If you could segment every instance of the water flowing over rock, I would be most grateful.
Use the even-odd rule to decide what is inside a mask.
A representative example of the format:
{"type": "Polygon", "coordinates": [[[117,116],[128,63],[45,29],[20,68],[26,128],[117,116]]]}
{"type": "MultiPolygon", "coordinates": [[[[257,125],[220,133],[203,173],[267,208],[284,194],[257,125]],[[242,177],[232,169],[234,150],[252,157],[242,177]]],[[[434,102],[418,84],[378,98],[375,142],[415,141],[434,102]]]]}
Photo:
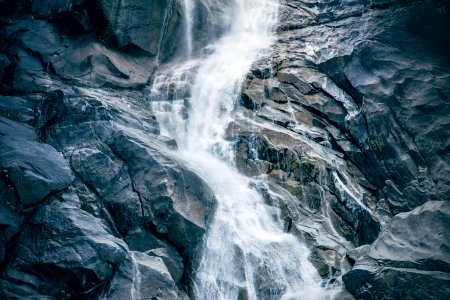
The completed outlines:
{"type": "Polygon", "coordinates": [[[441,0],[147,0],[69,0],[0,0],[0,299],[376,299],[449,299],[450,226],[450,173],[449,145],[450,119],[450,4],[441,0]]]}

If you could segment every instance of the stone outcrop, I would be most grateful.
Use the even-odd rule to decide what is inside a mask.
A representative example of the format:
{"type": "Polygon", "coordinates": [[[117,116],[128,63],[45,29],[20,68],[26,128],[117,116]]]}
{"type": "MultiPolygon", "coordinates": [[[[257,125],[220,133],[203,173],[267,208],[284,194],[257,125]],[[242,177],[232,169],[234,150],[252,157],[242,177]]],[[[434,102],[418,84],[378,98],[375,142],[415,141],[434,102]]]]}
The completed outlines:
{"type": "Polygon", "coordinates": [[[429,242],[419,243],[405,231],[420,231],[420,227],[445,227],[448,217],[444,207],[449,200],[449,158],[447,153],[449,125],[448,111],[449,61],[446,30],[450,27],[448,4],[436,1],[349,1],[341,6],[332,1],[283,1],[281,8],[277,42],[270,60],[257,63],[243,88],[241,117],[252,125],[229,128],[230,138],[236,141],[237,162],[243,171],[250,174],[263,171],[300,200],[305,209],[313,209],[300,215],[291,208],[297,201],[284,200],[280,207],[287,207],[288,228],[297,229],[313,249],[310,259],[322,275],[329,274],[329,267],[336,268],[336,275],[346,271],[358,260],[353,270],[343,276],[345,285],[358,299],[411,298],[447,299],[446,291],[436,291],[438,285],[448,285],[448,268],[439,262],[435,269],[434,256],[449,257],[435,248],[448,249],[448,237],[430,238],[429,242]],[[335,233],[305,228],[305,215],[314,218],[325,217],[348,242],[330,243],[335,233]],[[370,254],[377,249],[377,257],[368,270],[364,267],[368,262],[353,255],[353,247],[373,243],[370,254]],[[396,242],[408,249],[417,247],[415,253],[422,253],[423,257],[409,256],[402,265],[389,255],[397,252],[396,242]],[[436,223],[431,225],[427,218],[409,221],[403,217],[403,213],[415,215],[416,209],[436,212],[436,223]],[[396,241],[382,244],[387,237],[396,241]],[[383,232],[378,240],[379,229],[384,227],[383,232]],[[404,226],[405,232],[398,232],[404,226]]]}
{"type": "Polygon", "coordinates": [[[173,53],[174,47],[177,43],[178,31],[181,24],[180,7],[177,1],[166,0],[162,1],[157,0],[145,1],[135,0],[119,1],[97,0],[93,1],[79,0],[64,1],[42,0],[33,0],[31,7],[32,14],[42,17],[46,17],[59,22],[70,22],[81,31],[92,31],[99,35],[115,47],[141,50],[152,56],[161,55],[166,59],[173,53]]]}
{"type": "Polygon", "coordinates": [[[450,221],[450,203],[442,201],[430,201],[409,212],[401,213],[395,216],[376,242],[366,249],[366,253],[357,257],[353,270],[343,276],[343,280],[348,290],[359,299],[399,298],[414,299],[424,298],[431,299],[447,299],[450,295],[449,283],[450,279],[449,270],[450,254],[448,243],[450,236],[447,229],[450,221]]]}
{"type": "Polygon", "coordinates": [[[200,177],[170,154],[177,144],[172,140],[159,136],[159,128],[143,94],[137,90],[148,83],[158,63],[174,54],[179,23],[176,1],[132,2],[122,3],[128,9],[108,6],[119,2],[100,1],[32,1],[31,6],[24,2],[2,1],[4,15],[1,22],[1,65],[0,138],[0,264],[1,270],[0,299],[33,297],[65,299],[82,298],[94,299],[104,297],[115,299],[146,297],[162,299],[184,299],[201,250],[201,243],[208,219],[214,212],[214,196],[200,177]],[[100,14],[114,17],[101,27],[100,14]]]}

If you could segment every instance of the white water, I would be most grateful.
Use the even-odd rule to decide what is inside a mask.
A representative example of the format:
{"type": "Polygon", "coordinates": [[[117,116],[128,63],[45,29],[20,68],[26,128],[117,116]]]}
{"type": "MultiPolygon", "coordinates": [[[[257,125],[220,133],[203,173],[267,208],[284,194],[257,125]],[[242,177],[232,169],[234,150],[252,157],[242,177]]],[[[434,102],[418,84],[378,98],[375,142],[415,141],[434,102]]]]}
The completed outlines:
{"type": "Polygon", "coordinates": [[[141,282],[142,278],[141,277],[141,273],[139,269],[139,266],[136,260],[134,252],[131,252],[131,259],[133,266],[133,274],[132,283],[131,296],[131,300],[140,300],[141,298],[140,290],[141,288],[141,282]]]}
{"type": "MultiPolygon", "coordinates": [[[[208,229],[204,252],[195,278],[194,291],[196,299],[326,299],[326,294],[320,286],[320,278],[315,269],[307,259],[309,253],[304,244],[291,234],[285,233],[277,209],[266,206],[261,195],[251,187],[252,180],[238,173],[233,166],[233,152],[224,138],[226,127],[233,119],[233,112],[241,85],[252,64],[265,55],[269,55],[269,51],[274,39],[273,30],[276,24],[278,4],[276,0],[209,0],[209,5],[221,5],[221,11],[229,12],[230,30],[218,40],[208,47],[213,53],[198,62],[198,71],[191,88],[190,106],[188,119],[183,119],[180,114],[183,101],[175,101],[170,109],[162,109],[161,103],[154,106],[163,132],[175,138],[179,146],[178,155],[188,162],[213,190],[218,202],[217,211],[208,229]]],[[[193,62],[188,61],[178,69],[184,69],[193,62]]]]}
{"type": "Polygon", "coordinates": [[[193,32],[192,34],[193,28],[193,22],[194,0],[183,0],[183,4],[185,27],[185,37],[186,55],[186,59],[190,59],[192,54],[193,48],[193,32]]]}

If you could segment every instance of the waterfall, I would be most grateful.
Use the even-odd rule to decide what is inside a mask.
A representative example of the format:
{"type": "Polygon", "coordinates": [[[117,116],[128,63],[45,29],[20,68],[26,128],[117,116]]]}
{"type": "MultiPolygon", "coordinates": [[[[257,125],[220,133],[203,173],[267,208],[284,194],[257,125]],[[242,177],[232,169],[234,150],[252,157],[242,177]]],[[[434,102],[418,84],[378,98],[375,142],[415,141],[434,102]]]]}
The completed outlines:
{"type": "MultiPolygon", "coordinates": [[[[222,11],[228,12],[229,28],[219,39],[207,46],[209,55],[193,61],[188,61],[173,72],[177,81],[181,78],[179,70],[190,69],[194,63],[198,69],[191,85],[188,102],[187,117],[183,117],[180,108],[183,103],[182,99],[171,99],[172,107],[168,110],[166,105],[157,104],[153,106],[163,132],[176,139],[179,147],[177,154],[184,160],[206,181],[213,191],[218,202],[216,213],[208,228],[203,253],[194,282],[195,299],[323,299],[327,297],[320,285],[321,279],[308,259],[309,251],[299,239],[283,230],[284,225],[277,209],[266,205],[262,196],[252,186],[265,183],[263,179],[258,182],[242,175],[233,167],[234,155],[232,148],[224,139],[227,126],[233,119],[233,111],[239,96],[240,88],[253,63],[259,59],[270,54],[270,48],[274,41],[273,31],[277,21],[278,4],[276,0],[233,0],[229,1],[209,0],[209,5],[228,5],[222,11]]],[[[161,76],[158,84],[168,76],[161,76]]]]}
{"type": "Polygon", "coordinates": [[[136,258],[134,252],[131,252],[131,259],[133,267],[132,290],[131,288],[131,300],[140,300],[141,298],[140,292],[141,288],[141,282],[142,278],[138,263],[137,264],[136,258]]]}
{"type": "Polygon", "coordinates": [[[186,58],[190,59],[192,54],[193,48],[193,22],[194,0],[183,0],[184,22],[185,20],[185,33],[184,31],[185,36],[186,58]]]}

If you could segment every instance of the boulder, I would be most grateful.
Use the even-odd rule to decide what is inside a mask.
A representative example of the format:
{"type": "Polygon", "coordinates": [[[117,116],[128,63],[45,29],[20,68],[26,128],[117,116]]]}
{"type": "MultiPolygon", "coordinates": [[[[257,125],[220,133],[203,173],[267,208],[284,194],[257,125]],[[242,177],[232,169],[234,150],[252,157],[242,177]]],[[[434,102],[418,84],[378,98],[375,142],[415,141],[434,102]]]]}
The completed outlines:
{"type": "Polygon", "coordinates": [[[74,177],[72,172],[67,162],[62,155],[49,145],[40,143],[39,140],[32,127],[25,125],[0,117],[0,166],[4,172],[8,174],[8,177],[17,192],[20,202],[26,206],[34,205],[40,202],[51,192],[61,190],[67,187],[73,181],[74,177]]]}
{"type": "Polygon", "coordinates": [[[177,283],[181,281],[184,271],[184,267],[182,258],[178,254],[175,249],[167,248],[161,248],[153,249],[145,253],[148,255],[158,257],[162,259],[173,279],[177,283]]]}
{"type": "Polygon", "coordinates": [[[45,21],[41,20],[32,20],[27,27],[26,31],[20,36],[20,39],[22,44],[26,50],[39,56],[40,56],[44,64],[47,64],[52,54],[62,50],[64,48],[63,39],[55,27],[51,24],[45,21]]]}
{"type": "Polygon", "coordinates": [[[23,49],[19,48],[16,54],[16,59],[14,62],[14,67],[12,75],[12,78],[8,78],[8,81],[12,81],[11,83],[15,90],[22,92],[28,93],[33,92],[47,92],[49,88],[49,76],[46,71],[46,67],[42,63],[41,59],[34,56],[23,49]]]}
{"type": "Polygon", "coordinates": [[[109,290],[102,296],[108,299],[160,299],[164,300],[181,299],[186,299],[178,289],[162,259],[155,256],[149,256],[140,252],[131,252],[129,259],[123,261],[111,282],[109,290]]]}
{"type": "Polygon", "coordinates": [[[98,219],[80,209],[78,197],[72,193],[64,193],[54,197],[46,204],[39,207],[28,219],[23,225],[11,251],[8,255],[10,259],[4,271],[0,287],[0,295],[4,298],[27,297],[36,296],[44,298],[49,297],[59,298],[90,297],[97,295],[113,276],[116,267],[120,265],[127,257],[127,247],[125,243],[112,235],[110,230],[98,219]]]}
{"type": "Polygon", "coordinates": [[[192,258],[204,235],[208,218],[212,215],[214,207],[214,197],[211,191],[197,175],[171,158],[158,151],[148,143],[136,137],[119,132],[114,137],[111,146],[120,157],[127,162],[134,190],[138,193],[142,203],[143,216],[144,222],[154,229],[157,234],[165,235],[185,257],[192,258]]]}
{"type": "Polygon", "coordinates": [[[103,14],[107,21],[107,31],[106,35],[116,43],[120,47],[134,46],[143,50],[154,56],[160,54],[164,57],[168,57],[173,50],[174,38],[179,25],[180,20],[181,9],[177,1],[168,1],[152,0],[148,1],[142,0],[127,0],[119,2],[104,0],[99,0],[98,4],[101,8],[103,14]]]}
{"type": "Polygon", "coordinates": [[[450,295],[450,249],[449,245],[450,235],[447,229],[450,225],[450,204],[445,201],[430,201],[409,212],[397,214],[382,233],[377,241],[370,246],[368,253],[364,254],[367,250],[353,256],[356,260],[353,270],[343,276],[344,285],[357,299],[384,299],[388,297],[394,299],[447,299],[450,295]]]}
{"type": "MultiPolygon", "coordinates": [[[[103,152],[95,148],[82,148],[74,151],[71,156],[71,166],[84,183],[91,187],[103,201],[111,215],[118,230],[122,235],[127,237],[127,241],[130,241],[129,231],[135,231],[142,223],[142,206],[140,200],[139,195],[134,192],[129,174],[125,165],[110,152],[108,148],[102,149],[103,152]]],[[[145,245],[155,238],[149,233],[144,240],[139,241],[145,245]]]]}
{"type": "Polygon", "coordinates": [[[57,20],[63,28],[64,21],[73,23],[81,31],[92,31],[98,34],[112,46],[142,53],[146,55],[157,56],[164,60],[174,53],[176,47],[173,47],[178,37],[181,20],[181,7],[178,1],[140,0],[111,1],[105,0],[96,0],[92,1],[78,0],[63,1],[59,0],[33,0],[31,7],[33,14],[57,20]]]}
{"type": "Polygon", "coordinates": [[[0,115],[1,115],[11,120],[30,124],[34,121],[36,114],[34,110],[34,105],[27,100],[21,97],[9,96],[0,96],[0,115]]]}
{"type": "Polygon", "coordinates": [[[84,38],[75,43],[70,47],[58,54],[52,56],[50,62],[56,74],[65,79],[81,84],[95,87],[108,86],[113,86],[123,88],[135,88],[146,84],[150,77],[155,66],[153,59],[142,57],[136,57],[108,49],[103,45],[90,38],[84,38]]]}

